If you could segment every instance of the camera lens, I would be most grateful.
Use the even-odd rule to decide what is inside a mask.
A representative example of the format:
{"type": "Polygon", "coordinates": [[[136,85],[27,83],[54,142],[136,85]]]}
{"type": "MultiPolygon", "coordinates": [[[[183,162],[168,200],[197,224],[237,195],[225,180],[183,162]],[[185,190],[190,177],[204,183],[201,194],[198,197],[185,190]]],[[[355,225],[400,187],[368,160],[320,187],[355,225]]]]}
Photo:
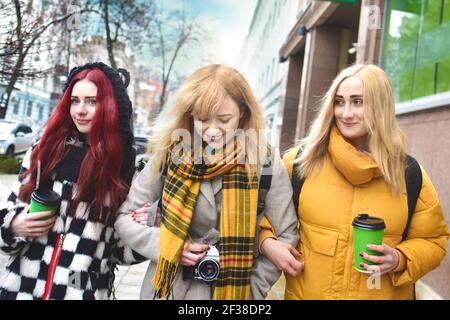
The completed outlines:
{"type": "Polygon", "coordinates": [[[208,281],[212,281],[216,279],[218,277],[220,268],[217,262],[213,260],[205,260],[199,263],[198,270],[199,274],[203,280],[208,281]]]}

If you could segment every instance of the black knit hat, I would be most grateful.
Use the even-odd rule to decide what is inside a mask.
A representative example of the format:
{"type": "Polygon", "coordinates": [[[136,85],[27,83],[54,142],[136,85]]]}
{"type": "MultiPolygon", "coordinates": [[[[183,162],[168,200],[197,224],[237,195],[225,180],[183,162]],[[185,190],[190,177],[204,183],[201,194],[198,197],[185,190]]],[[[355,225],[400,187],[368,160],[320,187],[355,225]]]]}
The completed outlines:
{"type": "Polygon", "coordinates": [[[130,82],[130,73],[125,69],[120,68],[116,70],[109,66],[101,62],[95,62],[93,63],[88,63],[84,65],[72,68],[68,76],[64,86],[63,92],[66,91],[74,76],[80,72],[87,69],[97,68],[103,71],[110,81],[112,85],[114,93],[119,109],[120,127],[120,131],[124,144],[124,154],[125,156],[124,160],[123,175],[126,182],[131,181],[132,174],[128,171],[134,169],[134,165],[135,151],[133,147],[134,137],[131,127],[132,108],[132,104],[126,90],[130,82]],[[130,155],[134,155],[133,159],[130,158],[130,155]]]}

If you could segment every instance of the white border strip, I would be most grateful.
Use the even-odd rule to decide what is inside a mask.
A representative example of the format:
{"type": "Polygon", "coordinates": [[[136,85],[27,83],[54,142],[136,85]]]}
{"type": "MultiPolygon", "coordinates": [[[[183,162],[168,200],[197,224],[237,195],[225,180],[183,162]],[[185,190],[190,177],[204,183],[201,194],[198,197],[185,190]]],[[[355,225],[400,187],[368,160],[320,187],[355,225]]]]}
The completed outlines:
{"type": "Polygon", "coordinates": [[[444,106],[450,105],[450,91],[446,92],[429,96],[399,103],[396,104],[396,114],[399,115],[418,111],[427,110],[444,106]]]}

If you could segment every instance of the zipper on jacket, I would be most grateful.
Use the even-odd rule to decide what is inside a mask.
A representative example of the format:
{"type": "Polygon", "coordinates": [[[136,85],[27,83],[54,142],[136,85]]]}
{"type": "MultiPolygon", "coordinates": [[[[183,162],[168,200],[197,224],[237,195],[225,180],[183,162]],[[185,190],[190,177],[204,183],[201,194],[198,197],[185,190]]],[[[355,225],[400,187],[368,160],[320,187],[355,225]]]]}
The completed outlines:
{"type": "Polygon", "coordinates": [[[48,269],[47,277],[46,281],[45,290],[43,295],[42,300],[48,300],[51,294],[51,293],[53,286],[53,282],[55,274],[56,269],[58,265],[60,257],[62,252],[62,248],[65,236],[64,234],[58,234],[50,263],[48,269]]]}

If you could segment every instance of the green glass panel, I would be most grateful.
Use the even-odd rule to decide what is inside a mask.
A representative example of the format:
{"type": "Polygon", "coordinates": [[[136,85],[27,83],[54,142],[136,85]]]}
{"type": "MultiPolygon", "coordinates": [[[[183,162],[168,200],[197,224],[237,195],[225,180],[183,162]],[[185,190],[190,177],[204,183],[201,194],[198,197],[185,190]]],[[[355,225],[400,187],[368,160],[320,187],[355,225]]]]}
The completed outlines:
{"type": "Polygon", "coordinates": [[[330,0],[330,2],[345,3],[347,3],[356,4],[358,0],[330,0]]]}
{"type": "Polygon", "coordinates": [[[390,0],[388,3],[382,59],[382,66],[389,76],[394,89],[396,101],[400,102],[412,99],[413,93],[415,69],[419,31],[421,0],[411,0],[407,1],[401,0],[390,0]]]}
{"type": "Polygon", "coordinates": [[[450,90],[450,26],[450,0],[445,0],[443,5],[442,14],[442,21],[441,25],[442,31],[441,30],[442,35],[446,37],[445,40],[442,40],[441,48],[442,56],[438,59],[437,76],[437,93],[445,92],[450,90]]]}
{"type": "Polygon", "coordinates": [[[388,3],[382,59],[382,66],[388,74],[393,85],[397,103],[443,92],[450,91],[450,0],[390,0],[388,3]]]}
{"type": "Polygon", "coordinates": [[[441,17],[441,8],[442,0],[424,0],[421,19],[416,67],[414,88],[413,93],[413,99],[435,94],[437,62],[439,54],[439,43],[444,40],[438,37],[441,17]]]}

